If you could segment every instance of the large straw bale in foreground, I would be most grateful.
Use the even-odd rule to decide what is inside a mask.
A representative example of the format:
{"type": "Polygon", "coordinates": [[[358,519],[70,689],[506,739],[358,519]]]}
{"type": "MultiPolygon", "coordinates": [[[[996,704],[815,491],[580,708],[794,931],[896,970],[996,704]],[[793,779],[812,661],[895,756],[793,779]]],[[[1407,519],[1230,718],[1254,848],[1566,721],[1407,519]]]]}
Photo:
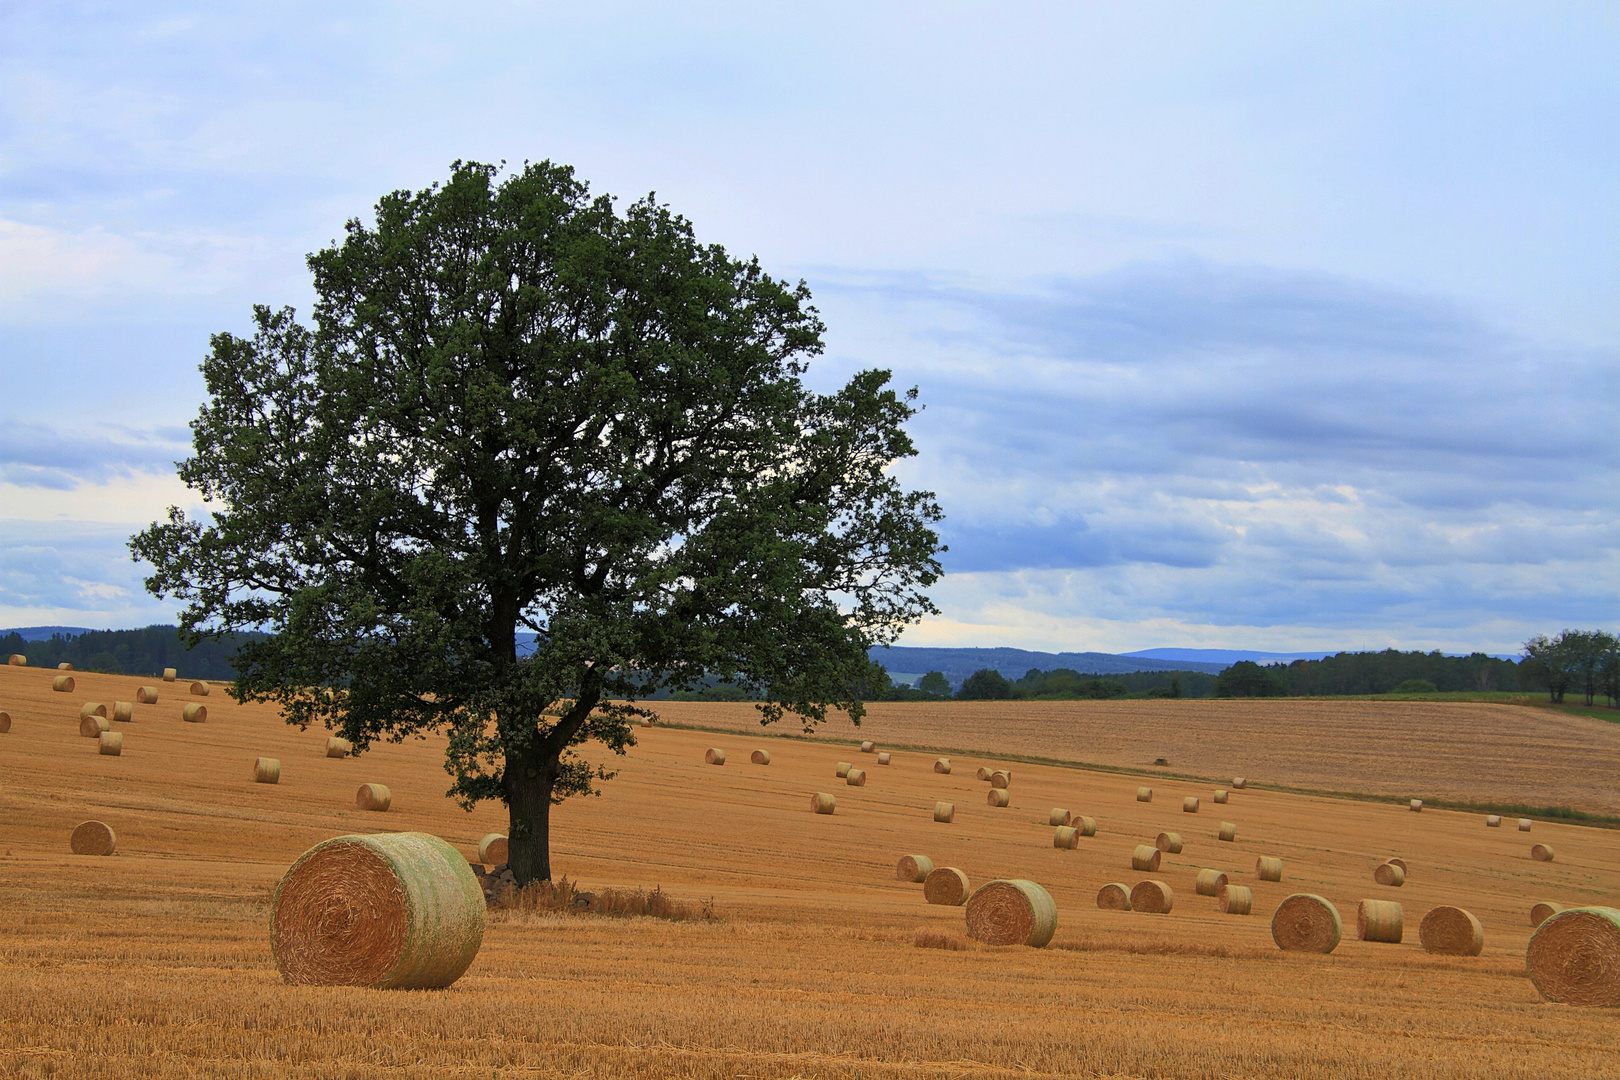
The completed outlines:
{"type": "Polygon", "coordinates": [[[966,907],[967,930],[970,937],[991,945],[1023,944],[1034,947],[1045,946],[1054,935],[1057,924],[1057,908],[1049,893],[1041,886],[1030,880],[993,880],[978,888],[968,900],[966,907]]]}
{"type": "Polygon", "coordinates": [[[1184,847],[1184,841],[1180,834],[1172,832],[1160,832],[1155,839],[1155,846],[1160,850],[1172,854],[1180,854],[1184,847]]]}
{"type": "Polygon", "coordinates": [[[507,835],[496,833],[483,835],[478,846],[478,861],[483,864],[496,866],[509,862],[509,844],[507,835]]]}
{"type": "Polygon", "coordinates": [[[1555,854],[1551,846],[1541,843],[1537,843],[1531,847],[1531,856],[1535,861],[1546,862],[1554,861],[1555,854]]]}
{"type": "Polygon", "coordinates": [[[960,906],[965,903],[970,891],[969,879],[962,870],[952,867],[939,867],[932,870],[924,880],[924,896],[927,903],[935,905],[952,906],[960,906]]]}
{"type": "Polygon", "coordinates": [[[281,765],[279,759],[261,756],[256,759],[254,769],[254,783],[278,785],[281,765]]]}
{"type": "Polygon", "coordinates": [[[116,847],[116,837],[112,829],[103,822],[91,820],[80,823],[73,831],[70,837],[70,849],[74,854],[105,856],[112,855],[116,847]]]}
{"type": "Polygon", "coordinates": [[[1133,870],[1142,871],[1155,871],[1159,869],[1163,853],[1158,847],[1140,844],[1134,849],[1131,860],[1131,866],[1133,870]]]}
{"type": "Polygon", "coordinates": [[[356,799],[357,808],[363,811],[371,811],[382,812],[387,810],[391,804],[391,791],[387,786],[379,783],[368,783],[360,786],[357,792],[356,799]]]}
{"type": "Polygon", "coordinates": [[[948,802],[936,802],[934,810],[933,819],[935,822],[946,823],[952,823],[954,816],[954,803],[948,802]]]}
{"type": "Polygon", "coordinates": [[[52,685],[53,692],[72,693],[76,686],[76,681],[72,676],[64,675],[53,676],[52,685]]]}
{"type": "Polygon", "coordinates": [[[93,738],[99,738],[101,734],[109,730],[110,724],[105,717],[93,714],[82,717],[80,721],[79,733],[82,737],[93,738]]]}
{"type": "Polygon", "coordinates": [[[896,878],[901,881],[911,883],[923,883],[934,868],[930,858],[922,855],[904,855],[899,860],[896,867],[896,878]]]}
{"type": "Polygon", "coordinates": [[[1096,901],[1098,909],[1126,911],[1131,910],[1130,888],[1122,883],[1107,883],[1099,890],[1096,901]]]}
{"type": "Polygon", "coordinates": [[[1484,937],[1482,925],[1474,915],[1461,908],[1443,905],[1430,910],[1420,924],[1419,932],[1420,942],[1425,950],[1434,954],[1460,956],[1478,956],[1483,949],[1484,937]]]}
{"type": "Polygon", "coordinates": [[[1272,934],[1277,945],[1283,950],[1322,953],[1332,953],[1342,938],[1342,922],[1338,910],[1327,900],[1317,895],[1300,893],[1287,897],[1278,908],[1272,920],[1272,934]]]}
{"type": "Polygon", "coordinates": [[[1004,808],[1010,806],[1010,795],[1008,791],[1004,789],[991,789],[987,794],[987,804],[993,807],[1004,808]]]}
{"type": "Polygon", "coordinates": [[[1219,891],[1218,904],[1221,913],[1237,915],[1247,915],[1251,913],[1253,900],[1252,888],[1245,886],[1228,884],[1219,891]]]}
{"type": "Polygon", "coordinates": [[[1278,882],[1282,881],[1283,866],[1282,861],[1279,857],[1259,856],[1256,861],[1256,875],[1259,880],[1265,881],[1278,882]]]}
{"type": "Polygon", "coordinates": [[[122,744],[124,736],[122,732],[113,732],[109,731],[99,734],[98,753],[105,756],[121,756],[122,744]]]}
{"type": "Polygon", "coordinates": [[[1167,914],[1173,909],[1173,891],[1167,883],[1156,879],[1150,879],[1139,882],[1131,889],[1130,898],[1131,910],[1150,914],[1167,914]]]}
{"type": "Polygon", "coordinates": [[[937,758],[933,766],[933,771],[937,774],[941,774],[946,775],[950,774],[952,767],[950,760],[944,757],[937,758]]]}
{"type": "Polygon", "coordinates": [[[1359,902],[1357,912],[1357,932],[1359,940],[1375,942],[1400,944],[1403,934],[1403,911],[1399,902],[1364,899],[1359,902]]]}
{"type": "Polygon", "coordinates": [[[726,762],[726,753],[723,749],[717,748],[710,748],[705,751],[704,760],[705,764],[712,765],[723,766],[726,762]]]}
{"type": "Polygon", "coordinates": [[[1526,954],[1526,965],[1532,981],[1540,993],[1548,1000],[1572,1005],[1610,1007],[1620,1005],[1620,911],[1610,907],[1591,906],[1567,909],[1553,914],[1542,923],[1532,936],[1526,954]]]}
{"type": "Polygon", "coordinates": [[[1218,896],[1222,888],[1228,884],[1228,875],[1223,872],[1210,868],[1204,868],[1199,870],[1195,876],[1195,891],[1198,895],[1213,896],[1218,896]]]}
{"type": "Polygon", "coordinates": [[[352,753],[353,747],[351,742],[347,739],[335,735],[328,738],[325,749],[325,756],[329,758],[343,758],[352,753]]]}
{"type": "Polygon", "coordinates": [[[750,759],[751,763],[757,765],[769,765],[771,762],[771,756],[768,750],[761,749],[757,749],[751,752],[750,759]]]}
{"type": "Polygon", "coordinates": [[[1393,862],[1386,862],[1376,867],[1374,873],[1375,882],[1380,885],[1398,887],[1404,885],[1406,878],[1404,867],[1393,862]]]}
{"type": "Polygon", "coordinates": [[[314,846],[297,860],[278,884],[271,908],[271,946],[277,966],[286,982],[297,984],[344,985],[383,989],[446,988],[464,973],[478,953],[485,927],[486,901],[466,860],[447,842],[421,832],[341,836],[314,846]]]}
{"type": "Polygon", "coordinates": [[[182,718],[186,723],[206,723],[208,714],[207,706],[194,703],[188,703],[183,707],[182,718]]]}
{"type": "Polygon", "coordinates": [[[158,702],[159,696],[159,691],[157,687],[143,685],[137,688],[136,698],[136,702],[142,704],[154,704],[158,702]]]}
{"type": "Polygon", "coordinates": [[[1552,902],[1542,901],[1531,906],[1530,913],[1530,924],[1535,928],[1553,915],[1566,910],[1563,905],[1552,902]]]}
{"type": "Polygon", "coordinates": [[[816,793],[812,795],[811,804],[814,813],[824,815],[830,815],[834,813],[836,808],[836,799],[834,795],[827,793],[816,793]]]}

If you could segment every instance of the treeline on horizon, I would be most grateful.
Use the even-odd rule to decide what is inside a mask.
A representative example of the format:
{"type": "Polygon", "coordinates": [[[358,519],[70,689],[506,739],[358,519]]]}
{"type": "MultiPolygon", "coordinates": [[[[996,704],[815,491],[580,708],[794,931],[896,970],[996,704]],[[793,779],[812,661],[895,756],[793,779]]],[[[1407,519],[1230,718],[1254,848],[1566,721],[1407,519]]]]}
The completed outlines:
{"type": "Polygon", "coordinates": [[[175,667],[182,678],[227,680],[237,677],[233,659],[242,642],[261,635],[237,635],[217,640],[206,640],[188,650],[180,639],[178,628],[172,625],[154,625],[139,629],[91,631],[76,635],[57,634],[45,640],[27,641],[14,631],[0,638],[0,652],[26,655],[30,667],[55,668],[65,661],[78,671],[158,677],[165,668],[175,667]]]}

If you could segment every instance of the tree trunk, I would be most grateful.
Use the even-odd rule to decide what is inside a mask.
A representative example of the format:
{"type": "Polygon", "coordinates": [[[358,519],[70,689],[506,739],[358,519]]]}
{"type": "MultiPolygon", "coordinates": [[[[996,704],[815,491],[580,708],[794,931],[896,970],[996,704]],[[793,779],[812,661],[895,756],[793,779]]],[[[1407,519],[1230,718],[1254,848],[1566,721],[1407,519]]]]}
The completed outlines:
{"type": "Polygon", "coordinates": [[[552,877],[549,856],[549,817],[553,788],[558,774],[559,760],[538,749],[533,756],[515,766],[509,759],[507,767],[509,818],[509,866],[519,887],[534,881],[549,881],[552,877]]]}

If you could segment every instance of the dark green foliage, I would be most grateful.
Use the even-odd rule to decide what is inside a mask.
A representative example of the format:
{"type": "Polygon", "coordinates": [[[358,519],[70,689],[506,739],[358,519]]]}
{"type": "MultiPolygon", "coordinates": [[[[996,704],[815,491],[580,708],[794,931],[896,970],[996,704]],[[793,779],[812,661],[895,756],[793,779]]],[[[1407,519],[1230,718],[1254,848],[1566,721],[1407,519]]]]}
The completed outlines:
{"type": "Polygon", "coordinates": [[[1054,700],[1107,699],[1125,697],[1130,690],[1124,682],[1112,676],[1104,678],[1084,676],[1070,669],[1058,669],[1048,672],[1032,669],[1011,686],[1011,697],[1022,699],[1054,700]]]}
{"type": "Polygon", "coordinates": [[[975,672],[966,679],[955,695],[958,700],[1004,700],[1011,696],[1011,684],[1008,680],[993,669],[985,668],[975,672]]]}
{"type": "Polygon", "coordinates": [[[1594,705],[1597,694],[1603,693],[1610,704],[1620,704],[1620,644],[1614,636],[1604,631],[1579,631],[1566,629],[1552,639],[1540,634],[1525,643],[1520,672],[1525,686],[1546,689],[1552,703],[1563,703],[1566,692],[1573,686],[1583,693],[1586,706],[1594,705]]]}
{"type": "Polygon", "coordinates": [[[1415,651],[1402,652],[1391,649],[1378,652],[1341,653],[1318,660],[1296,660],[1283,669],[1269,668],[1282,674],[1292,694],[1318,696],[1380,694],[1393,692],[1410,678],[1428,681],[1440,692],[1479,692],[1515,690],[1521,683],[1517,664],[1476,652],[1468,656],[1448,656],[1436,651],[1427,653],[1415,651]]]}
{"type": "Polygon", "coordinates": [[[928,694],[938,696],[948,696],[951,692],[950,683],[940,671],[929,671],[917,683],[915,689],[928,694]]]}
{"type": "Polygon", "coordinates": [[[1404,694],[1424,694],[1437,692],[1437,687],[1431,681],[1424,679],[1407,679],[1396,686],[1393,692],[1404,694]]]}
{"type": "Polygon", "coordinates": [[[157,676],[167,667],[176,667],[184,677],[202,679],[227,679],[235,677],[234,657],[241,643],[264,636],[253,632],[200,641],[189,649],[173,625],[154,625],[142,629],[94,631],[71,636],[55,635],[46,640],[27,642],[14,632],[0,640],[0,652],[25,654],[31,667],[54,668],[61,662],[71,663],[75,670],[141,676],[157,676]]]}
{"type": "Polygon", "coordinates": [[[1264,668],[1252,661],[1238,661],[1221,672],[1216,678],[1213,689],[1213,696],[1220,698],[1280,697],[1289,695],[1289,685],[1281,665],[1271,665],[1264,668]]]}
{"type": "Polygon", "coordinates": [[[916,406],[887,387],[887,371],[861,371],[833,395],[814,394],[800,380],[824,330],[808,294],[695,239],[690,224],[648,197],[618,212],[559,165],[532,164],[502,180],[496,167],[457,163],[447,184],[383,197],[371,225],[350,221],[344,241],[308,257],[317,297],[312,328],[286,310],[255,309],[256,336],[216,335],[203,368],[208,394],[181,477],[210,502],[211,520],[190,520],[177,509],[130,541],[134,554],[155,566],[147,588],[182,600],[186,640],[264,626],[275,635],[243,646],[234,696],[279,702],[292,724],[332,726],[363,750],[371,740],[445,731],[453,794],[466,805],[497,798],[509,807],[512,870],[520,883],[549,877],[549,807],[611,775],[584,755],[591,741],[622,755],[643,698],[716,680],[763,690],[762,722],[793,712],[809,730],[839,708],[858,721],[870,647],[891,643],[906,624],[935,609],[923,592],[939,577],[933,496],[901,489],[888,466],[916,452],[903,428],[916,406]],[[517,648],[520,631],[537,634],[532,654],[517,648]]]}

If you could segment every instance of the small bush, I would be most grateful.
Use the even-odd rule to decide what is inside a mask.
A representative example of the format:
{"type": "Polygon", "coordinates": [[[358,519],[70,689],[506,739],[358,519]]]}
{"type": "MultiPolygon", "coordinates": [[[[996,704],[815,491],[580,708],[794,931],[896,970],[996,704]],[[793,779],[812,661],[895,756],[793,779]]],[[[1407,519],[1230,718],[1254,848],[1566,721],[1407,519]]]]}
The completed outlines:
{"type": "Polygon", "coordinates": [[[1437,688],[1434,683],[1426,679],[1412,678],[1403,681],[1394,688],[1394,693],[1417,694],[1437,693],[1437,688]]]}

